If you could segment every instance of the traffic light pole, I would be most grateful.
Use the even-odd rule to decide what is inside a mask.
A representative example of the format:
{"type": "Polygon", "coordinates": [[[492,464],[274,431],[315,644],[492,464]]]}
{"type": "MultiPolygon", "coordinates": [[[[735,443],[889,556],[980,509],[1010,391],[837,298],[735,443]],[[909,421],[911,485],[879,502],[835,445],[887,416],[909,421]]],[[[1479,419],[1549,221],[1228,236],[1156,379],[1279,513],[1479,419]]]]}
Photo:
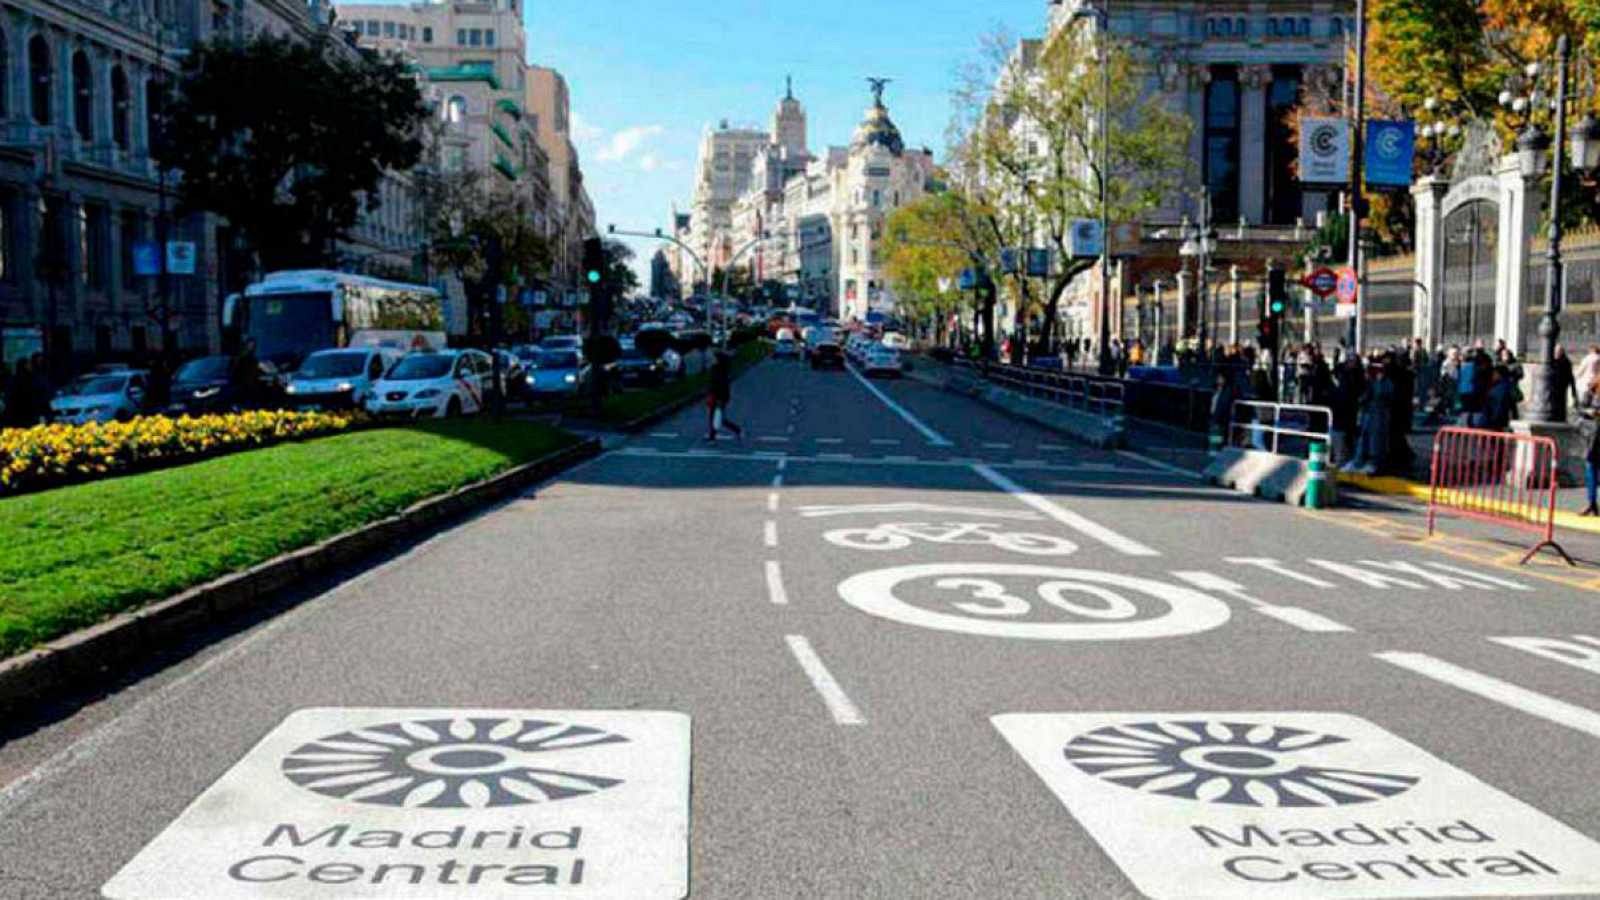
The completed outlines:
{"type": "MultiPolygon", "coordinates": [[[[1361,246],[1360,242],[1361,224],[1365,210],[1363,190],[1364,134],[1366,68],[1366,0],[1356,0],[1356,49],[1355,114],[1351,129],[1352,139],[1352,174],[1348,242],[1348,254],[1349,266],[1359,281],[1361,277],[1361,246]]],[[[1350,351],[1359,355],[1359,343],[1362,336],[1359,325],[1365,298],[1359,296],[1355,315],[1349,322],[1348,342],[1350,351]]]]}

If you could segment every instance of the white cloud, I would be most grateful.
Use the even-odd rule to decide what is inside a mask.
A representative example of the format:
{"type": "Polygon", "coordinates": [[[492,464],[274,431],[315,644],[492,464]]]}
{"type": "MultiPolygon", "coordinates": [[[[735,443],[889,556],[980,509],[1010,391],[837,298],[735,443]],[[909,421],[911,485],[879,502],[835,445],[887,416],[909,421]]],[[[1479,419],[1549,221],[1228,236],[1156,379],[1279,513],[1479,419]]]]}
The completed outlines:
{"type": "Polygon", "coordinates": [[[621,162],[642,146],[648,139],[664,132],[664,128],[658,124],[625,128],[614,133],[597,154],[597,159],[603,161],[621,162]]]}
{"type": "Polygon", "coordinates": [[[661,165],[661,161],[654,153],[645,153],[640,158],[639,163],[640,169],[646,172],[655,172],[661,165]]]}
{"type": "Polygon", "coordinates": [[[575,112],[571,114],[569,125],[571,137],[576,144],[582,146],[598,140],[604,135],[604,131],[586,120],[579,114],[575,112]]]}

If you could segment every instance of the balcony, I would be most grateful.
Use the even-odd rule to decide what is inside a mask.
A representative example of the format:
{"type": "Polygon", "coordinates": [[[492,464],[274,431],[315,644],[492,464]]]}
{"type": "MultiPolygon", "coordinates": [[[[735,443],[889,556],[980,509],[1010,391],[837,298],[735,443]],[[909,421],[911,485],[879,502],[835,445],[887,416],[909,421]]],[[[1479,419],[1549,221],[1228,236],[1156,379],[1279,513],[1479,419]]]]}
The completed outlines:
{"type": "Polygon", "coordinates": [[[519,178],[520,174],[519,170],[502,154],[496,153],[492,166],[496,171],[509,180],[515,181],[519,178]]]}
{"type": "Polygon", "coordinates": [[[506,128],[497,122],[490,124],[490,129],[495,135],[508,148],[514,151],[517,145],[506,128]]]}

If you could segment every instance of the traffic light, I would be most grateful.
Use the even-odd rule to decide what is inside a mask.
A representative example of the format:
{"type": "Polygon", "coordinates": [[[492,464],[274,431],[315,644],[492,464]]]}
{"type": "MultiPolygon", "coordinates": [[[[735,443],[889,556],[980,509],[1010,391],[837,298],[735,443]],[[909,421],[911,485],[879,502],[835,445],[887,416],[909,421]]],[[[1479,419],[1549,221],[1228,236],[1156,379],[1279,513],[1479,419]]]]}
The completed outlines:
{"type": "Polygon", "coordinates": [[[598,286],[603,279],[607,266],[607,258],[603,241],[599,237],[585,239],[583,250],[583,264],[584,276],[586,283],[592,286],[598,286]]]}
{"type": "Polygon", "coordinates": [[[1269,310],[1271,317],[1280,318],[1286,313],[1288,299],[1287,276],[1286,270],[1276,265],[1268,269],[1268,290],[1269,310]]]}

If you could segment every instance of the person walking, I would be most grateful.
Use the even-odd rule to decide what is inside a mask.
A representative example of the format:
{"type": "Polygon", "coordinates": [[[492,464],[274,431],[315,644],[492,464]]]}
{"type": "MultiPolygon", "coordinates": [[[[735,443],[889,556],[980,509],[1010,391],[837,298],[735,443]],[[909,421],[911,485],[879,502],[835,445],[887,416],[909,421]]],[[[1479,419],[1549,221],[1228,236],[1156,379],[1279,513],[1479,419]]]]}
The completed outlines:
{"type": "Polygon", "coordinates": [[[708,423],[707,440],[713,442],[717,440],[719,432],[726,430],[742,441],[743,429],[727,417],[727,408],[731,401],[731,355],[720,349],[715,352],[710,371],[708,397],[707,395],[708,423]]]}
{"type": "Polygon", "coordinates": [[[1551,412],[1552,422],[1568,422],[1567,396],[1571,395],[1575,408],[1579,401],[1574,369],[1570,358],[1562,345],[1556,344],[1549,366],[1549,377],[1553,382],[1551,390],[1552,406],[1551,412]]]}
{"type": "Polygon", "coordinates": [[[1596,375],[1583,389],[1583,400],[1578,408],[1581,435],[1585,446],[1584,467],[1587,506],[1578,514],[1585,517],[1600,516],[1600,495],[1600,460],[1600,375],[1596,375]]]}
{"type": "Polygon", "coordinates": [[[1578,394],[1578,407],[1583,410],[1586,406],[1589,397],[1593,392],[1593,386],[1596,379],[1600,377],[1600,345],[1590,345],[1585,355],[1578,364],[1574,372],[1575,383],[1578,394]]]}
{"type": "Polygon", "coordinates": [[[15,372],[8,383],[5,398],[5,415],[4,424],[15,427],[24,428],[36,424],[36,416],[31,416],[32,398],[32,379],[30,361],[26,356],[18,361],[15,372]]]}

